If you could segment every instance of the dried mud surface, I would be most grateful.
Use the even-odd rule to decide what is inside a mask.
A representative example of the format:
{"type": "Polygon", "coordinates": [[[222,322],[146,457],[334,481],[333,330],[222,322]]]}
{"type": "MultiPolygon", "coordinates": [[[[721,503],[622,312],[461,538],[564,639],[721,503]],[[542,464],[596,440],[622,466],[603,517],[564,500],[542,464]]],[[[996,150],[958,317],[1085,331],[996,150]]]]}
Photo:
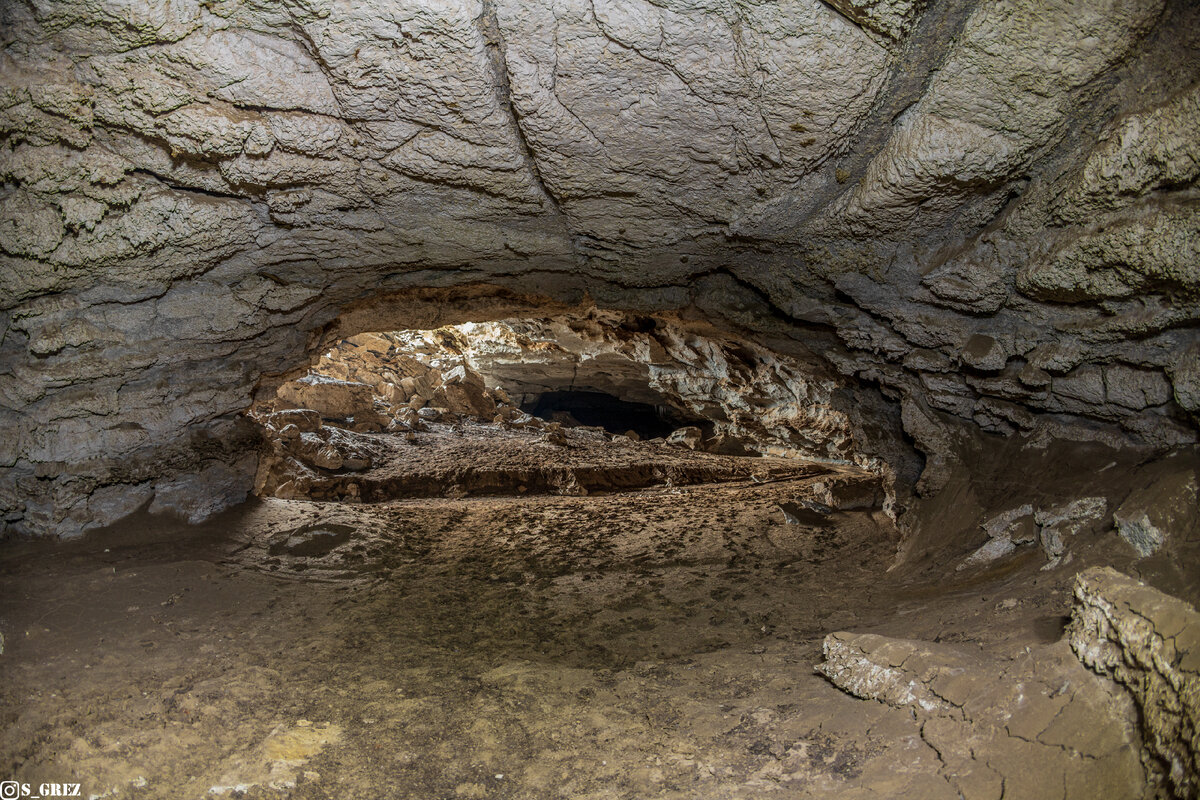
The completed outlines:
{"type": "Polygon", "coordinates": [[[909,712],[844,694],[813,671],[827,632],[851,630],[939,642],[1005,660],[1061,638],[1074,570],[1043,574],[1029,556],[992,571],[917,583],[891,571],[899,535],[884,513],[868,508],[790,522],[779,507],[807,497],[834,470],[842,480],[874,480],[850,468],[815,465],[770,481],[742,480],[581,496],[443,497],[360,504],[261,499],[198,528],[180,529],[147,516],[75,543],[14,543],[0,559],[0,721],[0,771],[22,782],[81,780],[85,796],[133,798],[558,798],[957,797],[943,762],[909,712]]]}

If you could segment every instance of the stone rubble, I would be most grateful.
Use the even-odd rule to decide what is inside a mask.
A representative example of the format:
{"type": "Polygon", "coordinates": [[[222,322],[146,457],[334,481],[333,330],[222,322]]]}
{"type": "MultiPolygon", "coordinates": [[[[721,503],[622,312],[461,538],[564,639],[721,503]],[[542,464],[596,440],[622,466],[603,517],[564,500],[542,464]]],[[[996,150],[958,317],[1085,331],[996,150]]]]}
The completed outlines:
{"type": "Polygon", "coordinates": [[[1103,518],[1107,510],[1107,500],[1103,497],[1086,497],[1046,510],[1040,510],[1035,514],[1034,521],[1039,527],[1039,542],[1049,561],[1042,569],[1052,569],[1071,557],[1067,550],[1071,539],[1082,529],[1103,518]]]}
{"type": "Polygon", "coordinates": [[[1142,558],[1150,557],[1161,550],[1172,538],[1185,539],[1196,535],[1196,510],[1200,505],[1200,464],[1195,457],[1179,454],[1166,459],[1163,463],[1150,465],[1139,473],[1137,485],[1114,512],[1113,517],[1117,535],[1142,558]]]}
{"type": "Polygon", "coordinates": [[[957,571],[988,564],[1010,555],[1020,546],[1039,543],[1048,561],[1041,569],[1048,570],[1072,559],[1068,550],[1072,538],[1085,528],[1091,527],[1104,518],[1108,501],[1103,497],[1086,497],[1046,509],[1036,509],[1030,503],[995,515],[980,525],[989,538],[987,542],[969,555],[956,566],[957,571]]]}

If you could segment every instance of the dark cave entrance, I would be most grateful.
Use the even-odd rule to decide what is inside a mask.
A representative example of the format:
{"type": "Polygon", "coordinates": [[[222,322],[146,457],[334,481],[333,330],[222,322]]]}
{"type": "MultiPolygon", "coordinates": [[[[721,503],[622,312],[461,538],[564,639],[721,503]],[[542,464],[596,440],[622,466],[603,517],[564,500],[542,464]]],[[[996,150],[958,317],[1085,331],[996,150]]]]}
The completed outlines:
{"type": "MultiPolygon", "coordinates": [[[[257,494],[284,499],[373,503],[404,498],[541,494],[581,495],[743,477],[756,468],[720,458],[760,455],[719,429],[720,404],[696,409],[695,398],[684,396],[700,378],[680,374],[688,367],[668,354],[668,345],[648,334],[611,324],[582,325],[534,319],[361,333],[329,343],[303,376],[278,386],[250,414],[264,426],[264,448],[256,481],[257,494]]],[[[696,359],[713,346],[705,339],[694,337],[696,359]]]]}
{"type": "Polygon", "coordinates": [[[685,415],[670,406],[626,400],[605,392],[582,390],[563,390],[545,392],[523,402],[520,408],[527,413],[550,422],[559,422],[569,427],[579,425],[600,427],[610,433],[621,434],[632,431],[642,439],[665,438],[678,428],[691,425],[705,429],[713,427],[710,422],[685,415]]]}

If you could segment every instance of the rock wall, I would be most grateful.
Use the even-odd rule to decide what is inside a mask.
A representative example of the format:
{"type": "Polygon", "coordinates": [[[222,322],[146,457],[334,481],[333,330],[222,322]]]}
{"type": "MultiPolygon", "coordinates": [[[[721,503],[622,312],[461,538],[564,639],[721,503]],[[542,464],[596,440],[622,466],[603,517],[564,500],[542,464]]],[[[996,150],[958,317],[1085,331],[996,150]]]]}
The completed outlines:
{"type": "MultiPolygon", "coordinates": [[[[558,302],[645,311],[679,309],[786,352],[798,342],[834,366],[885,428],[894,417],[926,456],[925,493],[944,485],[946,438],[940,415],[969,420],[986,431],[1087,435],[1100,427],[1131,441],[1166,446],[1195,441],[1200,389],[1197,83],[1200,10],[1186,0],[915,0],[754,3],[569,0],[550,5],[503,0],[258,3],[246,0],[170,3],[52,0],[0,5],[0,322],[0,514],[16,533],[73,535],[147,504],[195,519],[238,499],[250,485],[253,431],[239,420],[261,382],[303,367],[348,308],[417,288],[488,284],[558,302]]],[[[456,322],[504,318],[464,295],[444,312],[456,322]]],[[[423,327],[402,306],[381,313],[402,322],[347,331],[423,327]]]]}

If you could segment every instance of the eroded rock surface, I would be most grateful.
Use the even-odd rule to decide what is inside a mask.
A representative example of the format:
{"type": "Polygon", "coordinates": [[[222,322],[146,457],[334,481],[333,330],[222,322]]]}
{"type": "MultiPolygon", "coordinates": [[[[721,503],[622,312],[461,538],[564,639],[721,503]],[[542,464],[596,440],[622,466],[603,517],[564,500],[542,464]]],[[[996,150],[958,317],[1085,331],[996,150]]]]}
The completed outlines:
{"type": "Polygon", "coordinates": [[[1200,615],[1193,606],[1126,577],[1112,569],[1104,568],[1081,573],[1075,587],[1076,608],[1070,631],[1070,646],[1083,663],[1127,688],[1138,708],[1144,737],[1144,762],[1151,781],[1175,797],[1193,798],[1200,794],[1200,615]]]}
{"type": "Polygon", "coordinates": [[[546,310],[561,302],[644,312],[678,309],[776,353],[816,355],[857,399],[876,449],[899,473],[901,425],[924,455],[928,473],[918,489],[935,492],[950,461],[935,411],[1004,435],[1052,428],[1056,435],[1089,436],[1098,425],[1129,441],[1170,448],[1197,438],[1196,96],[1198,9],[1183,0],[901,2],[792,0],[765,4],[474,0],[451,4],[380,0],[351,4],[266,5],[229,1],[170,5],[55,2],[4,5],[0,84],[0,258],[0,427],[0,502],[6,527],[22,533],[79,534],[149,500],[185,516],[235,500],[237,491],[185,498],[185,477],[224,465],[248,485],[254,434],[237,421],[259,385],[298,370],[327,336],[508,318],[512,305],[546,310]],[[439,290],[442,318],[425,325],[420,304],[439,290]],[[362,304],[391,293],[397,299],[366,316],[362,304]]]}

